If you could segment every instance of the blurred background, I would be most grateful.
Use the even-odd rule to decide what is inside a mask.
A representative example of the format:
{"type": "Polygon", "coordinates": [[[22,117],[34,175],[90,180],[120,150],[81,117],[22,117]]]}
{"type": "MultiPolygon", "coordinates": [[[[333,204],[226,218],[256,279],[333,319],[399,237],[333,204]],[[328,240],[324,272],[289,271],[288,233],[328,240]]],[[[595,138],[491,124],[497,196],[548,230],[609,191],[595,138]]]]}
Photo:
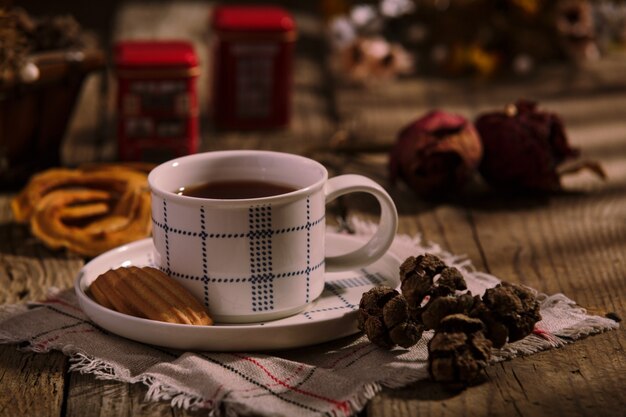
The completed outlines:
{"type": "MultiPolygon", "coordinates": [[[[119,41],[176,39],[191,42],[197,58],[197,80],[193,88],[197,95],[199,132],[195,151],[240,148],[274,149],[313,155],[326,152],[385,160],[401,128],[428,111],[439,108],[472,119],[485,110],[499,110],[520,98],[537,101],[545,108],[558,112],[572,129],[571,142],[582,146],[586,136],[601,136],[585,152],[608,153],[623,148],[626,113],[626,2],[615,0],[465,0],[293,1],[240,3],[280,5],[294,19],[293,59],[283,73],[272,76],[293,78],[287,92],[290,116],[284,126],[220,127],[212,115],[225,98],[214,94],[215,48],[221,37],[210,19],[219,2],[199,1],[111,1],[101,2],[28,0],[19,2],[4,2],[1,18],[0,91],[0,169],[8,179],[4,184],[19,183],[17,169],[34,162],[38,167],[58,163],[73,166],[86,162],[120,160],[119,118],[123,116],[117,100],[120,74],[115,64],[114,47],[119,41]],[[29,66],[29,56],[60,50],[66,68],[49,79],[29,66]],[[46,99],[23,99],[52,82],[57,90],[46,99]],[[48,144],[18,148],[34,135],[48,144]],[[34,161],[40,153],[52,160],[34,161]]],[[[161,154],[162,161],[173,155],[161,154]]],[[[610,171],[610,159],[605,168],[610,171]]]]}

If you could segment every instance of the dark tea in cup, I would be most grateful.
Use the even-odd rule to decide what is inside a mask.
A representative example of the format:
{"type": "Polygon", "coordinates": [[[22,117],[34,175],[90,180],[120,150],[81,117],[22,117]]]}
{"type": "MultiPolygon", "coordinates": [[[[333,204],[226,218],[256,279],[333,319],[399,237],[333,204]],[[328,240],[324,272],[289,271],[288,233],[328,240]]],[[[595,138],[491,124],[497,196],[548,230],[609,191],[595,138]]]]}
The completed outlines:
{"type": "Polygon", "coordinates": [[[297,188],[288,185],[264,181],[248,180],[232,180],[230,181],[213,181],[197,185],[182,187],[175,192],[180,195],[199,198],[216,199],[240,199],[261,198],[279,195],[289,193],[297,190],[297,188]]]}

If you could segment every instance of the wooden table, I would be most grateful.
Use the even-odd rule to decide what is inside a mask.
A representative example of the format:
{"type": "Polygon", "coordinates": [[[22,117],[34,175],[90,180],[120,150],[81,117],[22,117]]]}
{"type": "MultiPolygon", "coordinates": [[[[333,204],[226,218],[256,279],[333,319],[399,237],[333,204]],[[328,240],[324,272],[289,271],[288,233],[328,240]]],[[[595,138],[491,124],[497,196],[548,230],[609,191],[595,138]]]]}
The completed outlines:
{"type": "MultiPolygon", "coordinates": [[[[429,79],[416,77],[368,89],[347,88],[336,81],[328,69],[321,20],[310,10],[295,10],[300,32],[295,68],[294,117],[290,130],[266,132],[215,132],[203,116],[202,123],[203,150],[243,148],[270,149],[307,154],[325,163],[333,173],[363,173],[386,185],[399,207],[401,233],[418,234],[454,253],[467,255],[477,268],[513,282],[526,284],[548,294],[562,292],[596,314],[614,312],[624,317],[626,304],[626,76],[626,58],[617,56],[581,70],[551,66],[532,78],[503,81],[429,79]],[[605,183],[583,173],[564,179],[565,191],[544,197],[501,196],[478,182],[458,196],[444,200],[426,200],[402,186],[391,188],[388,183],[386,151],[401,126],[435,106],[472,118],[482,110],[498,108],[521,96],[539,100],[543,107],[563,115],[572,144],[581,148],[585,156],[602,162],[609,176],[605,183]],[[343,143],[341,151],[328,152],[329,143],[343,143]]],[[[453,394],[426,380],[401,389],[382,391],[369,404],[362,414],[369,416],[459,416],[463,415],[522,416],[626,416],[626,377],[625,332],[621,329],[582,340],[562,348],[489,366],[487,383],[453,394]]],[[[154,416],[203,414],[170,408],[166,403],[143,403],[145,388],[68,372],[68,359],[60,353],[38,354],[18,351],[14,345],[1,345],[0,350],[0,415],[69,416],[102,415],[154,416]]],[[[77,256],[46,249],[31,236],[27,228],[13,222],[9,204],[12,193],[0,194],[0,303],[20,303],[41,298],[50,286],[69,287],[85,260],[77,256]]],[[[94,76],[86,84],[63,147],[65,164],[114,159],[115,147],[111,131],[112,93],[104,104],[99,93],[102,77],[94,76]]],[[[166,37],[183,15],[189,36],[196,36],[197,47],[206,48],[203,26],[208,5],[184,2],[173,5],[127,3],[116,12],[115,38],[151,35],[166,37]],[[150,27],[136,23],[149,20],[150,27]]],[[[375,219],[376,206],[367,198],[352,197],[344,200],[349,214],[375,219]]],[[[202,111],[206,115],[206,78],[201,79],[202,111]]]]}

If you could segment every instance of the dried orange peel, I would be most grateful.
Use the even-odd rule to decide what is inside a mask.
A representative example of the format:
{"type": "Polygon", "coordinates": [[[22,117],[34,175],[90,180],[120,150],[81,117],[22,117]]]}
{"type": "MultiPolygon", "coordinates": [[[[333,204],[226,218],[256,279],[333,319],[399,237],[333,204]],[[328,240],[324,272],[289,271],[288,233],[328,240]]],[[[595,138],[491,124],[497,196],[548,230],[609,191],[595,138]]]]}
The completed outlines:
{"type": "Polygon", "coordinates": [[[150,197],[145,169],[137,170],[130,166],[107,164],[100,169],[94,164],[85,169],[51,169],[34,176],[27,185],[10,203],[16,221],[29,224],[33,234],[51,249],[66,248],[75,253],[91,257],[121,245],[149,236],[151,232],[151,218],[150,197]]]}

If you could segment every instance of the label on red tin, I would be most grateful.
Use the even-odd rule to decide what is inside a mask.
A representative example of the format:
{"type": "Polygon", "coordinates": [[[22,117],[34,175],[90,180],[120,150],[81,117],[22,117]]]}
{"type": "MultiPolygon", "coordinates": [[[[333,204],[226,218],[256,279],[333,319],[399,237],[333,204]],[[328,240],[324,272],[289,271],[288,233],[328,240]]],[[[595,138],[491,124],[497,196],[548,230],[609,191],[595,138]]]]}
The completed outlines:
{"type": "Polygon", "coordinates": [[[136,81],[131,84],[130,91],[138,102],[141,112],[148,113],[152,112],[171,113],[180,112],[178,101],[187,96],[187,89],[184,81],[172,80],[166,80],[164,81],[136,81]]]}
{"type": "Polygon", "coordinates": [[[276,43],[239,43],[232,46],[232,52],[235,57],[236,67],[236,113],[239,118],[249,119],[260,118],[266,118],[271,115],[274,85],[275,67],[275,58],[280,48],[276,43]]]}

